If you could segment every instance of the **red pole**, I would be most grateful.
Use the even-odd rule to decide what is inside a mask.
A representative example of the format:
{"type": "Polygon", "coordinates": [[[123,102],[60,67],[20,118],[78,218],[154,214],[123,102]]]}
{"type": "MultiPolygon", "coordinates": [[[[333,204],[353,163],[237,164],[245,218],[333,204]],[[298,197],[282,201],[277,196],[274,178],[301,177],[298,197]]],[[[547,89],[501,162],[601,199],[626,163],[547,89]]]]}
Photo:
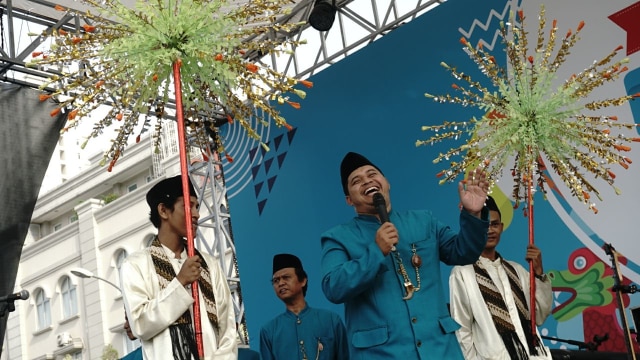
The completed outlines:
{"type": "MultiPolygon", "coordinates": [[[[185,125],[183,115],[181,85],[181,77],[180,72],[181,60],[176,60],[173,64],[173,68],[176,108],[176,115],[178,126],[179,150],[182,186],[184,202],[185,219],[187,235],[187,252],[189,257],[195,256],[194,237],[192,226],[192,221],[190,201],[190,192],[188,178],[188,166],[186,152],[186,142],[185,125]]],[[[202,332],[200,318],[199,293],[198,282],[194,281],[191,286],[192,296],[194,300],[193,311],[194,329],[199,358],[204,358],[204,353],[202,339],[202,332]]]]}
{"type": "MultiPolygon", "coordinates": [[[[535,271],[533,265],[533,260],[529,260],[530,279],[530,316],[532,336],[534,345],[537,346],[536,325],[536,313],[535,306],[536,308],[535,294],[536,290],[535,277],[535,271]]],[[[533,200],[533,173],[530,166],[529,171],[527,202],[528,210],[529,245],[534,244],[534,223],[533,200]]],[[[529,350],[533,352],[533,349],[529,350]]]]}

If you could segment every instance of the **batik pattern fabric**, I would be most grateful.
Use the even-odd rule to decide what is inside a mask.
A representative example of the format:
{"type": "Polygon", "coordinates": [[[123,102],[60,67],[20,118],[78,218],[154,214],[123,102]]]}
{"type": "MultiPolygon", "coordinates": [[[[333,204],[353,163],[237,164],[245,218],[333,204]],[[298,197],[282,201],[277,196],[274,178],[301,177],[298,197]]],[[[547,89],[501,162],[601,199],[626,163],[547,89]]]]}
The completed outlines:
{"type": "MultiPolygon", "coordinates": [[[[455,332],[466,359],[487,360],[512,360],[495,325],[493,317],[485,302],[477,280],[477,275],[474,265],[453,267],[449,280],[451,314],[455,321],[461,325],[460,329],[455,332]]],[[[507,261],[517,274],[518,280],[526,301],[526,305],[530,308],[531,304],[530,295],[529,272],[521,265],[515,262],[498,258],[494,261],[481,257],[479,261],[504,301],[509,319],[520,342],[524,345],[528,354],[529,352],[527,337],[521,324],[520,315],[512,287],[509,283],[510,279],[502,263],[507,261]]],[[[551,312],[553,303],[551,284],[549,280],[545,281],[536,279],[535,307],[536,324],[541,325],[551,312]]],[[[549,349],[545,347],[537,356],[528,356],[532,360],[552,360],[551,354],[549,349]]],[[[538,337],[537,341],[542,345],[542,340],[538,337]]],[[[540,333],[536,328],[536,334],[540,333]]]]}
{"type": "MultiPolygon", "coordinates": [[[[157,274],[151,253],[151,248],[146,248],[128,255],[121,267],[121,278],[124,301],[132,331],[141,341],[144,359],[163,359],[173,353],[170,327],[188,311],[193,319],[193,299],[191,293],[190,285],[183,286],[175,277],[163,287],[160,285],[161,277],[157,274]]],[[[215,297],[215,310],[218,323],[217,331],[206,311],[207,305],[201,306],[200,319],[205,360],[237,360],[237,343],[235,315],[230,291],[225,277],[217,261],[208,254],[202,253],[200,255],[207,265],[209,270],[211,287],[215,297]]],[[[182,251],[180,259],[176,259],[173,251],[162,245],[175,273],[178,273],[182,265],[187,258],[186,250],[182,251]]],[[[200,304],[206,304],[206,300],[201,290],[199,294],[200,304]]]]}

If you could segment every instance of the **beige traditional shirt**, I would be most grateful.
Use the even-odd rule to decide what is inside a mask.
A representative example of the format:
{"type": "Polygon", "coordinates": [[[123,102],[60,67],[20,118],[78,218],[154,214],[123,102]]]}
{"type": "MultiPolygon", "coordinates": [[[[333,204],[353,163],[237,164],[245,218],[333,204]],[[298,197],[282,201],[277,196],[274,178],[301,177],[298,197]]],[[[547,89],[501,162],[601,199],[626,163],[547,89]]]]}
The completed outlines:
{"type": "MultiPolygon", "coordinates": [[[[169,328],[185,311],[190,310],[193,317],[193,300],[189,286],[183,286],[175,277],[165,289],[161,289],[151,256],[148,249],[143,249],[128,256],[122,265],[121,270],[123,297],[132,331],[142,342],[143,359],[172,359],[172,343],[169,328]]],[[[206,253],[202,255],[208,266],[215,297],[217,314],[220,330],[217,336],[207,316],[202,292],[199,292],[200,300],[200,316],[204,353],[204,359],[237,360],[237,336],[234,310],[229,288],[218,262],[206,253]]],[[[164,247],[177,275],[182,264],[187,257],[186,250],[181,255],[181,259],[176,259],[172,251],[164,247]]]]}
{"type": "MultiPolygon", "coordinates": [[[[455,266],[452,270],[449,280],[450,292],[450,305],[452,317],[462,326],[456,334],[466,360],[510,360],[510,357],[495,326],[476,281],[476,274],[472,264],[463,266],[455,266]]],[[[521,343],[528,349],[528,345],[521,324],[511,288],[508,284],[508,278],[499,258],[494,261],[481,257],[480,261],[504,298],[511,319],[521,343]]],[[[536,312],[536,323],[540,326],[551,312],[553,301],[551,284],[549,280],[543,281],[536,279],[536,312]]],[[[516,262],[508,261],[516,270],[527,301],[530,307],[529,272],[516,262]]],[[[552,359],[550,350],[546,348],[547,356],[533,356],[529,359],[552,359]]]]}

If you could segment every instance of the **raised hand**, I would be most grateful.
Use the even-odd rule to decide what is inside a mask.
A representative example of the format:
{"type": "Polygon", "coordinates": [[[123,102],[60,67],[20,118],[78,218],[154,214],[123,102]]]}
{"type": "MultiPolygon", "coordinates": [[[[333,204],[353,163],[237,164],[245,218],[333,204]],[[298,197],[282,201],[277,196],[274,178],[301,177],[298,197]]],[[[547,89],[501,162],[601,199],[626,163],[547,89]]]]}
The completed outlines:
{"type": "Polygon", "coordinates": [[[482,209],[483,209],[487,196],[489,187],[489,182],[486,173],[479,167],[474,170],[469,172],[466,178],[458,184],[458,188],[461,204],[465,210],[474,215],[479,217],[482,209]]]}

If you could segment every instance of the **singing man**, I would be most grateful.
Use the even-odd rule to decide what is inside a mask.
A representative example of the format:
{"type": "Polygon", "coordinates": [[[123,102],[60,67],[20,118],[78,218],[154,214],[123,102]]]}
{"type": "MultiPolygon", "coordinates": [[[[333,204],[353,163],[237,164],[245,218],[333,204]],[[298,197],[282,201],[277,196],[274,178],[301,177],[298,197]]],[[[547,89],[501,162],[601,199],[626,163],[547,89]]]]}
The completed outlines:
{"type": "MultiPolygon", "coordinates": [[[[474,263],[486,243],[488,224],[488,212],[484,206],[489,183],[483,170],[472,171],[464,183],[458,185],[461,208],[459,218],[460,233],[456,233],[427,210],[399,211],[392,208],[389,183],[379,168],[362,155],[351,152],[344,157],[340,166],[341,182],[347,204],[353,207],[356,214],[354,218],[325,232],[321,237],[322,253],[322,290],[331,302],[344,304],[347,333],[353,359],[464,359],[454,332],[460,327],[449,315],[441,281],[440,262],[451,265],[474,263]],[[382,224],[373,202],[373,195],[381,192],[386,203],[389,221],[382,224]]],[[[458,208],[454,202],[451,208],[458,208]]]]}

